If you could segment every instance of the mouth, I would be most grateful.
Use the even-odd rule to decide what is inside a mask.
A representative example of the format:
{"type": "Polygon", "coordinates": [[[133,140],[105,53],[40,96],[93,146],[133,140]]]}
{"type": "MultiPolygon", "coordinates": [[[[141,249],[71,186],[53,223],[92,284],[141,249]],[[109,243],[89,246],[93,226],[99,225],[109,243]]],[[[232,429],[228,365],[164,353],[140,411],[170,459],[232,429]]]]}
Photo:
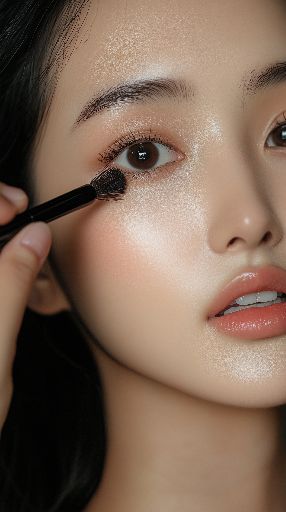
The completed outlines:
{"type": "Polygon", "coordinates": [[[245,339],[258,339],[279,336],[286,333],[286,272],[281,268],[272,266],[268,266],[258,269],[250,269],[235,277],[215,298],[210,307],[210,311],[208,315],[208,321],[211,326],[225,334],[245,339]]]}
{"type": "Polygon", "coordinates": [[[278,293],[275,291],[268,291],[270,292],[255,293],[245,296],[239,298],[223,310],[214,316],[219,317],[228,315],[236,312],[245,310],[251,308],[258,308],[265,307],[284,302],[286,302],[286,293],[278,293]]]}

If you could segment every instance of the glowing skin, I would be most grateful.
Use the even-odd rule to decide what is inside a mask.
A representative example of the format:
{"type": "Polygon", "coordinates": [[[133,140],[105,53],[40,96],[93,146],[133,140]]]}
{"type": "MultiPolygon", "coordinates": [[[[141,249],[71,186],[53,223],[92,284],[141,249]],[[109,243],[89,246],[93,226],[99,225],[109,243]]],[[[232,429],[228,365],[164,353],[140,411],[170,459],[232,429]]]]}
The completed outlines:
{"type": "MultiPolygon", "coordinates": [[[[108,455],[102,485],[86,511],[91,512],[124,511],[228,511],[277,512],[285,509],[286,497],[280,479],[285,481],[285,458],[279,438],[279,406],[286,402],[286,336],[256,342],[223,336],[210,329],[206,320],[209,304],[226,283],[248,266],[277,265],[285,268],[286,243],[285,234],[286,147],[265,149],[265,142],[276,121],[286,109],[286,83],[263,89],[255,95],[245,95],[239,82],[251,72],[286,59],[286,12],[283,2],[263,0],[241,0],[238,10],[236,0],[223,0],[219,2],[194,0],[123,2],[104,0],[91,2],[77,47],[61,72],[49,115],[36,151],[34,172],[37,200],[43,201],[89,181],[102,167],[99,156],[118,138],[133,130],[147,135],[150,129],[173,147],[171,162],[144,179],[130,179],[127,193],[123,201],[96,204],[52,223],[53,255],[69,300],[93,337],[98,339],[101,349],[88,337],[103,377],[109,433],[108,455]],[[168,99],[118,107],[90,119],[75,129],[71,129],[82,107],[95,93],[129,80],[160,77],[182,78],[193,84],[194,96],[182,103],[168,99]],[[268,230],[273,236],[267,243],[261,241],[268,230]]],[[[34,308],[41,311],[40,300],[34,308]]]]}

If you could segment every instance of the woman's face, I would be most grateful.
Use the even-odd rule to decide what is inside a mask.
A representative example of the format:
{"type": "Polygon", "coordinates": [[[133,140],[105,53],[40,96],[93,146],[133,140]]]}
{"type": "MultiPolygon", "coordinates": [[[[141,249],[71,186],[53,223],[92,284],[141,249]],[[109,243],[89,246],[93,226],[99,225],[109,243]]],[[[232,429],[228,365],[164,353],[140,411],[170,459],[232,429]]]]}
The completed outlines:
{"type": "Polygon", "coordinates": [[[35,161],[35,182],[37,201],[44,201],[90,181],[107,163],[127,171],[128,189],[122,201],[98,202],[52,223],[53,255],[74,307],[89,330],[108,354],[121,364],[145,376],[194,396],[232,405],[266,406],[286,403],[286,335],[259,340],[244,339],[220,333],[211,327],[207,319],[210,305],[216,296],[229,281],[249,268],[255,268],[272,264],[286,269],[286,145],[281,136],[270,136],[276,124],[283,121],[286,108],[286,80],[255,89],[256,74],[276,63],[286,60],[286,9],[282,1],[250,0],[222,0],[218,3],[211,0],[150,0],[138,1],[94,0],[84,13],[76,45],[60,74],[50,111],[37,149],[35,161]],[[133,82],[161,79],[161,86],[149,84],[131,101],[131,93],[116,104],[79,116],[85,105],[93,98],[111,88],[133,82]],[[166,80],[180,82],[174,90],[166,80]],[[264,236],[267,231],[272,235],[266,242],[264,236]],[[135,147],[137,141],[144,141],[144,145],[135,147]],[[142,169],[151,171],[142,175],[142,169]]]}

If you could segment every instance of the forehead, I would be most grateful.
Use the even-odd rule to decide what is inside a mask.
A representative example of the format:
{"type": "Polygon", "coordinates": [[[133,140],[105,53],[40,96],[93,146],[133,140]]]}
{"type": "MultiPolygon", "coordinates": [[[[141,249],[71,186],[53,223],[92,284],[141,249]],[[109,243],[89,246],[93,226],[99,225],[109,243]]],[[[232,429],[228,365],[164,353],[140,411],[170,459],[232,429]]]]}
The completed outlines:
{"type": "Polygon", "coordinates": [[[102,89],[125,81],[153,77],[175,76],[191,80],[196,87],[221,90],[222,82],[240,83],[244,74],[272,62],[285,60],[286,48],[286,33],[285,29],[286,9],[283,1],[275,0],[239,0],[239,10],[237,0],[175,0],[95,0],[90,0],[82,14],[82,21],[75,47],[60,74],[56,95],[60,95],[62,102],[75,96],[81,102],[85,102],[88,96],[102,89]]]}

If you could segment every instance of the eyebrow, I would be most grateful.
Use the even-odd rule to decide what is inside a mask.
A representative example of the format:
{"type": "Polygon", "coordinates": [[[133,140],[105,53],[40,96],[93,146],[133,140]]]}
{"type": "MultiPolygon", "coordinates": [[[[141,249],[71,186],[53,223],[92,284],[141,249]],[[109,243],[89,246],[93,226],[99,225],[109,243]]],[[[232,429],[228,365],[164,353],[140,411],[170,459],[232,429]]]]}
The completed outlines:
{"type": "Polygon", "coordinates": [[[128,82],[108,89],[100,93],[87,102],[81,111],[75,122],[74,127],[78,126],[89,119],[93,116],[100,113],[105,110],[109,110],[121,104],[129,104],[149,102],[165,98],[177,99],[180,102],[189,100],[194,94],[193,87],[184,80],[167,78],[156,78],[152,79],[139,80],[132,82],[128,82]]]}
{"type": "Polygon", "coordinates": [[[256,94],[259,90],[280,84],[282,82],[286,81],[286,61],[273,64],[258,72],[254,68],[249,74],[242,82],[243,86],[244,93],[247,95],[256,94]]]}
{"type": "MultiPolygon", "coordinates": [[[[150,102],[170,98],[174,101],[183,102],[193,98],[195,94],[195,87],[184,79],[160,78],[154,78],[129,82],[117,85],[99,93],[90,99],[83,107],[72,128],[73,129],[79,126],[92,117],[101,113],[112,109],[121,104],[130,104],[150,102]]],[[[244,103],[246,97],[255,94],[262,89],[277,85],[286,80],[286,61],[273,64],[265,68],[261,71],[251,70],[246,77],[244,77],[240,85],[243,91],[244,103]]]]}

